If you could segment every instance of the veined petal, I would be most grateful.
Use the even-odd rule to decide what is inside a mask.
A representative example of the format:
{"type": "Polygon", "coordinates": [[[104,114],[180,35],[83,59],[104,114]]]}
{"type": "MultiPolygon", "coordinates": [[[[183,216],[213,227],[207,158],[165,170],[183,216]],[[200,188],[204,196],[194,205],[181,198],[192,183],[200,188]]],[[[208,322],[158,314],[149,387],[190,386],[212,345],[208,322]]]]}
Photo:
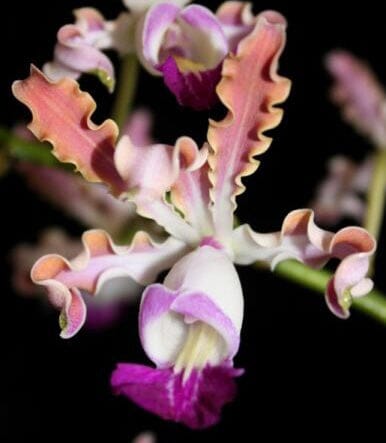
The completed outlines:
{"type": "Polygon", "coordinates": [[[253,157],[264,152],[269,147],[271,139],[262,133],[277,126],[282,118],[282,110],[273,107],[287,98],[290,88],[290,81],[277,75],[278,59],[285,42],[285,20],[279,13],[267,12],[259,15],[255,29],[239,46],[236,56],[230,56],[225,60],[222,73],[223,77],[217,89],[220,99],[229,110],[225,119],[219,122],[211,121],[208,132],[208,139],[211,149],[208,161],[211,169],[210,178],[213,185],[211,194],[215,227],[219,238],[224,242],[230,235],[233,223],[233,212],[236,206],[235,197],[245,190],[240,178],[252,174],[259,164],[253,157]]]}
{"type": "Polygon", "coordinates": [[[25,80],[13,83],[13,94],[31,110],[33,117],[32,121],[28,127],[40,141],[48,141],[54,146],[53,153],[60,161],[73,163],[86,179],[93,182],[104,182],[111,186],[114,193],[120,193],[124,191],[124,183],[115,168],[113,160],[115,143],[118,133],[118,128],[112,120],[107,120],[100,126],[96,125],[89,119],[97,106],[90,95],[80,91],[79,86],[75,81],[67,78],[55,83],[49,81],[37,68],[31,67],[31,75],[25,80]]]}
{"type": "Polygon", "coordinates": [[[376,146],[385,148],[386,144],[386,95],[384,89],[379,83],[374,74],[366,64],[349,53],[344,51],[334,51],[327,56],[326,63],[327,68],[335,80],[331,93],[331,97],[337,104],[341,106],[344,118],[356,128],[364,135],[371,138],[373,142],[376,146]]]}
{"type": "Polygon", "coordinates": [[[293,211],[286,216],[280,232],[265,234],[256,233],[247,225],[240,226],[233,233],[233,244],[236,264],[250,264],[256,261],[265,261],[270,263],[272,268],[282,261],[288,259],[295,259],[313,267],[322,267],[330,258],[339,258],[341,262],[326,289],[326,296],[327,304],[334,314],[342,318],[348,318],[352,298],[366,295],[372,288],[372,281],[366,277],[369,267],[369,261],[376,248],[376,243],[373,237],[363,228],[355,227],[349,227],[342,229],[335,234],[321,229],[315,225],[312,211],[306,209],[293,211]]]}
{"type": "Polygon", "coordinates": [[[234,379],[243,372],[228,365],[212,367],[208,366],[202,371],[193,371],[188,379],[184,380],[181,373],[177,374],[171,369],[157,369],[135,364],[128,364],[120,363],[111,376],[111,384],[115,393],[124,395],[145,409],[166,419],[180,422],[193,429],[204,429],[217,423],[220,418],[221,408],[226,404],[232,401],[236,394],[236,387],[234,379]]]}
{"type": "Polygon", "coordinates": [[[106,232],[101,230],[90,230],[83,235],[84,251],[77,257],[70,261],[58,255],[48,255],[40,259],[34,266],[31,272],[31,277],[34,282],[47,288],[49,297],[53,304],[62,310],[61,314],[65,326],[60,336],[67,338],[73,336],[81,326],[80,322],[76,323],[79,327],[68,330],[68,326],[74,322],[69,316],[71,311],[63,311],[63,307],[70,305],[73,297],[80,298],[79,290],[84,290],[91,294],[97,294],[101,287],[110,279],[123,276],[128,276],[141,285],[146,285],[153,281],[159,272],[170,267],[186,250],[185,245],[180,241],[170,238],[163,243],[159,244],[154,243],[144,231],[136,234],[130,247],[116,246],[106,232]]]}

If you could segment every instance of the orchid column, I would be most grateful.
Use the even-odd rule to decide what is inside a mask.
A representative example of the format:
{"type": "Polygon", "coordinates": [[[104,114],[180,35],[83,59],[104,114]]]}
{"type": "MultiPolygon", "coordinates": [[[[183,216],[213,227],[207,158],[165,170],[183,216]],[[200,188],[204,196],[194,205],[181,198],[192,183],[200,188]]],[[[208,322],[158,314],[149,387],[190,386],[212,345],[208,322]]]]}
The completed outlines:
{"type": "MultiPolygon", "coordinates": [[[[263,133],[279,125],[283,112],[274,106],[288,98],[290,80],[277,75],[278,59],[285,42],[285,20],[279,13],[268,11],[258,15],[249,33],[234,48],[237,53],[228,55],[223,64],[217,95],[228,111],[224,120],[209,123],[207,141],[200,150],[192,139],[181,136],[173,146],[161,144],[138,147],[125,135],[119,139],[116,124],[110,119],[98,127],[89,120],[96,105],[89,95],[81,92],[75,80],[66,79],[53,83],[34,67],[28,79],[14,83],[14,95],[31,109],[33,118],[30,128],[40,140],[48,140],[54,147],[53,152],[60,161],[73,163],[87,180],[104,182],[116,197],[134,203],[138,214],[156,221],[170,235],[163,243],[155,243],[146,232],[138,232],[129,246],[116,246],[106,231],[94,230],[84,233],[84,251],[71,262],[58,255],[43,256],[32,268],[32,279],[46,288],[50,299],[61,311],[62,338],[70,338],[82,327],[87,312],[79,290],[96,295],[105,281],[126,274],[141,285],[149,285],[143,293],[139,316],[140,337],[145,351],[156,367],[120,363],[111,378],[114,391],[125,395],[146,409],[167,419],[181,422],[192,428],[203,428],[217,423],[223,405],[231,400],[236,392],[234,378],[242,373],[232,365],[238,350],[243,316],[243,294],[234,264],[250,264],[260,260],[273,266],[291,257],[314,267],[322,267],[332,256],[342,261],[326,289],[327,302],[332,311],[342,317],[348,317],[352,298],[368,294],[373,284],[366,276],[369,259],[375,248],[375,241],[364,229],[352,227],[346,228],[335,234],[320,229],[314,224],[312,211],[305,209],[293,211],[286,217],[279,232],[261,234],[244,225],[234,229],[235,199],[245,190],[241,179],[255,172],[259,163],[253,158],[268,149],[272,140],[263,133]],[[154,282],[159,272],[172,267],[162,284],[154,282]]],[[[231,3],[239,7],[227,10],[227,23],[236,23],[240,15],[240,4],[231,3]]]]}

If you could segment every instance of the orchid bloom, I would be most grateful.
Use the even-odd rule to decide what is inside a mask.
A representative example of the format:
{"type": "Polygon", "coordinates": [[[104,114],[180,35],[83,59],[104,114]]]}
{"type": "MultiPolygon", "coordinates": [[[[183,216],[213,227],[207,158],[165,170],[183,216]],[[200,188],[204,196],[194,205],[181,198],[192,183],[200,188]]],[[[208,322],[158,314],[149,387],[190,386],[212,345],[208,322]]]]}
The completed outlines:
{"type": "Polygon", "coordinates": [[[49,299],[61,310],[62,337],[72,337],[82,326],[87,312],[80,291],[96,294],[105,281],[126,274],[141,285],[148,285],[142,297],[139,316],[140,337],[144,350],[157,368],[136,364],[119,364],[111,379],[114,391],[128,397],[144,408],[165,418],[183,423],[192,428],[203,428],[217,423],[223,405],[235,396],[235,379],[242,371],[233,367],[233,359],[238,351],[243,317],[243,297],[240,283],[234,264],[250,264],[258,260],[275,265],[291,257],[319,268],[333,257],[342,260],[326,291],[328,306],[340,317],[347,318],[352,298],[364,295],[370,291],[373,282],[365,277],[376,242],[364,229],[353,227],[344,228],[336,234],[317,228],[311,210],[296,210],[286,216],[280,232],[264,234],[254,232],[247,224],[234,228],[235,198],[245,190],[241,180],[255,171],[259,163],[254,157],[266,151],[272,140],[263,133],[277,126],[282,119],[282,110],[274,106],[288,98],[291,82],[277,74],[278,60],[284,46],[286,21],[279,13],[269,11],[258,15],[253,31],[237,45],[237,54],[226,57],[216,94],[229,111],[223,120],[209,122],[207,142],[201,149],[188,137],[180,137],[174,146],[158,144],[138,148],[126,135],[116,144],[118,129],[111,119],[98,126],[89,119],[96,106],[89,95],[80,91],[75,81],[66,79],[54,84],[34,67],[28,79],[14,83],[14,95],[31,109],[33,116],[30,128],[39,139],[51,141],[53,152],[59,160],[73,163],[87,180],[105,182],[115,196],[135,203],[138,214],[155,220],[170,235],[164,242],[154,243],[146,232],[138,232],[129,246],[117,246],[104,230],[90,230],[83,235],[84,251],[71,262],[58,255],[43,256],[34,266],[31,273],[33,281],[47,289],[49,299]],[[153,283],[160,272],[171,268],[163,283],[153,283]]]}
{"type": "Polygon", "coordinates": [[[116,27],[112,22],[106,22],[103,16],[94,8],[81,8],[74,11],[76,20],[74,24],[69,24],[60,28],[57,35],[57,42],[54,52],[54,60],[45,64],[42,70],[53,80],[58,80],[64,77],[69,77],[77,80],[84,73],[91,73],[97,75],[100,80],[112,92],[115,85],[115,77],[114,68],[110,60],[101,50],[111,48],[113,43],[112,32],[116,27]]]}
{"type": "Polygon", "coordinates": [[[257,18],[252,14],[250,4],[242,2],[225,2],[219,9],[216,15],[202,5],[191,5],[184,7],[188,1],[139,1],[124,1],[130,12],[124,12],[114,21],[106,21],[98,11],[92,8],[82,8],[75,11],[76,20],[74,24],[63,26],[58,33],[58,41],[54,53],[54,61],[46,64],[43,69],[46,75],[54,81],[66,76],[76,79],[83,73],[95,73],[112,92],[115,81],[114,69],[109,59],[101,50],[116,49],[121,55],[136,53],[143,65],[152,75],[163,76],[165,83],[180,104],[199,110],[209,108],[217,101],[215,88],[220,79],[222,62],[229,51],[235,51],[239,42],[252,30],[257,18]]]}
{"type": "MultiPolygon", "coordinates": [[[[102,184],[85,182],[80,176],[72,172],[25,162],[21,162],[17,167],[18,171],[27,181],[29,187],[46,200],[86,227],[106,229],[115,238],[127,237],[128,231],[138,224],[143,222],[136,214],[134,205],[127,202],[123,202],[111,196],[102,184]]],[[[28,296],[37,294],[39,286],[34,285],[30,277],[30,270],[35,261],[43,255],[53,252],[57,252],[71,258],[75,257],[82,251],[82,242],[69,237],[64,230],[57,228],[49,228],[39,235],[37,244],[21,244],[15,247],[11,255],[13,267],[13,284],[18,293],[28,296]]],[[[88,311],[86,325],[88,329],[100,330],[113,324],[126,312],[124,308],[138,298],[142,288],[128,277],[107,282],[99,293],[98,297],[85,297],[88,311]]],[[[150,136],[151,122],[151,116],[146,110],[137,110],[130,115],[123,130],[123,134],[127,134],[140,146],[145,146],[153,141],[150,136]]],[[[24,125],[19,125],[14,132],[22,138],[29,140],[34,138],[24,125]]],[[[162,234],[154,225],[148,225],[154,235],[162,234]]]]}
{"type": "MultiPolygon", "coordinates": [[[[327,56],[326,66],[334,80],[331,92],[331,98],[341,109],[343,116],[351,125],[372,142],[376,149],[386,149],[386,93],[374,74],[366,64],[349,53],[342,51],[333,51],[327,56]]],[[[331,225],[337,223],[344,217],[349,217],[359,222],[363,222],[366,206],[363,197],[369,187],[374,167],[374,160],[369,156],[359,165],[344,157],[340,156],[332,158],[329,164],[327,177],[319,186],[312,207],[315,209],[317,220],[331,225]]]]}
{"type": "Polygon", "coordinates": [[[366,64],[349,53],[344,51],[336,51],[329,54],[326,60],[326,67],[334,79],[334,83],[331,93],[332,100],[341,107],[343,116],[352,125],[362,134],[371,140],[376,147],[381,148],[386,148],[386,94],[384,88],[379,83],[375,75],[366,64]]]}

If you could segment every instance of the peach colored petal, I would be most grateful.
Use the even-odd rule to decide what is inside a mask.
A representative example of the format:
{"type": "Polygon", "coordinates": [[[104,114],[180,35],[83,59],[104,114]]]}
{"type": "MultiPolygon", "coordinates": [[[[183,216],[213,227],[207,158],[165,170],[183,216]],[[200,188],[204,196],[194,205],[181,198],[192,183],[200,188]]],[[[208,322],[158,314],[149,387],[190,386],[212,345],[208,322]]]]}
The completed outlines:
{"type": "Polygon", "coordinates": [[[211,193],[215,226],[221,237],[227,237],[231,232],[233,221],[233,212],[236,206],[235,197],[245,191],[241,179],[253,173],[258,168],[258,163],[253,157],[266,151],[272,139],[262,134],[266,131],[275,127],[280,123],[283,111],[273,107],[287,98],[290,88],[290,80],[277,75],[278,60],[285,43],[285,19],[279,13],[266,12],[259,15],[254,31],[239,44],[237,54],[226,59],[223,66],[222,79],[217,88],[217,92],[222,102],[228,109],[228,115],[220,122],[210,121],[208,136],[211,152],[208,159],[211,171],[209,176],[213,186],[211,193]]]}
{"type": "Polygon", "coordinates": [[[115,168],[113,161],[115,143],[118,133],[118,128],[112,120],[107,120],[99,126],[93,123],[90,118],[96,108],[96,104],[90,95],[81,91],[77,82],[67,78],[55,83],[48,80],[41,71],[32,66],[30,75],[26,80],[14,82],[12,90],[15,96],[31,110],[33,118],[28,127],[40,141],[49,141],[53,146],[53,153],[60,161],[73,163],[86,179],[92,182],[106,182],[115,194],[124,191],[124,183],[115,168]]]}
{"type": "Polygon", "coordinates": [[[316,268],[323,267],[332,257],[341,260],[333,277],[326,288],[326,301],[333,313],[342,318],[348,318],[352,297],[359,297],[367,294],[372,288],[372,281],[366,277],[369,267],[369,261],[376,248],[376,241],[365,229],[357,227],[347,227],[340,230],[336,234],[319,228],[314,222],[313,210],[302,209],[290,212],[283,222],[281,231],[265,234],[255,232],[247,225],[240,226],[233,233],[234,262],[238,264],[250,264],[256,261],[264,261],[270,263],[273,269],[283,260],[294,259],[316,268]]]}
{"type": "Polygon", "coordinates": [[[115,245],[110,236],[103,230],[92,230],[84,233],[83,237],[84,251],[79,255],[70,261],[59,255],[47,255],[38,260],[33,267],[31,273],[32,281],[47,288],[48,296],[52,304],[61,310],[61,317],[64,327],[61,336],[67,338],[75,334],[83,324],[67,317],[72,312],[68,309],[75,295],[77,300],[80,296],[80,289],[93,295],[97,294],[102,286],[112,278],[127,276],[142,285],[148,284],[154,280],[159,272],[172,266],[186,251],[186,246],[180,241],[170,238],[162,243],[154,243],[145,232],[137,232],[130,246],[126,247],[115,245]],[[74,324],[78,325],[77,328],[67,329],[74,324]]]}

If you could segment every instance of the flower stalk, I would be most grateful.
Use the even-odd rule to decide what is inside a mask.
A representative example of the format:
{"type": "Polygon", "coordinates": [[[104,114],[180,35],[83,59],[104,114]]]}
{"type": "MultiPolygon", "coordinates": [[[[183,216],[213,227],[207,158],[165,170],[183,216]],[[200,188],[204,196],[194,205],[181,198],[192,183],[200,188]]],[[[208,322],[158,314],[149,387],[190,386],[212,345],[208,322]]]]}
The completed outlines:
{"type": "Polygon", "coordinates": [[[367,206],[367,211],[365,217],[364,226],[377,240],[379,237],[382,225],[385,201],[385,192],[384,192],[386,181],[386,149],[380,149],[374,156],[374,170],[370,186],[368,191],[367,198],[368,205],[367,206]]]}
{"type": "MultiPolygon", "coordinates": [[[[324,270],[318,270],[312,269],[294,260],[288,260],[280,263],[275,269],[275,274],[292,282],[312,290],[321,294],[324,294],[327,283],[331,277],[331,273],[324,270]]],[[[356,310],[361,312],[369,316],[382,324],[386,325],[386,296],[380,291],[374,288],[366,297],[354,299],[353,306],[356,310]]],[[[254,266],[261,270],[261,264],[259,263],[254,266]]]]}
{"type": "Polygon", "coordinates": [[[136,89],[139,71],[139,65],[138,60],[135,54],[129,54],[122,59],[115,101],[112,110],[112,118],[117,124],[121,131],[128,115],[131,111],[136,89]]]}

